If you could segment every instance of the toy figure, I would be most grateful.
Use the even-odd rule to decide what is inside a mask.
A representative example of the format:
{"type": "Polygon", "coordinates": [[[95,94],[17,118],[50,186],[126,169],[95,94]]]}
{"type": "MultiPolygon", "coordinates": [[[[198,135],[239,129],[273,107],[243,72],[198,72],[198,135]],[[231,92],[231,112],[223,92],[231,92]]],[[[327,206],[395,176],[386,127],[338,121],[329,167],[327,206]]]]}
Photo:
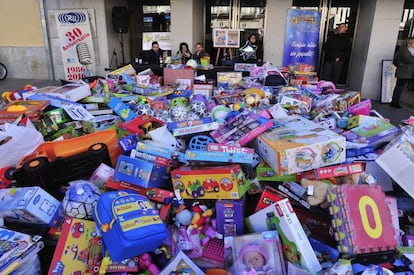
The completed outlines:
{"type": "Polygon", "coordinates": [[[242,273],[244,275],[252,275],[257,274],[257,275],[261,274],[266,275],[276,275],[276,274],[270,265],[267,264],[269,259],[268,254],[263,247],[255,243],[248,243],[239,251],[239,256],[246,268],[242,273]]]}
{"type": "Polygon", "coordinates": [[[154,275],[158,275],[160,272],[157,266],[153,263],[152,262],[151,256],[147,253],[143,253],[139,258],[138,264],[141,271],[149,271],[149,274],[154,275]]]}

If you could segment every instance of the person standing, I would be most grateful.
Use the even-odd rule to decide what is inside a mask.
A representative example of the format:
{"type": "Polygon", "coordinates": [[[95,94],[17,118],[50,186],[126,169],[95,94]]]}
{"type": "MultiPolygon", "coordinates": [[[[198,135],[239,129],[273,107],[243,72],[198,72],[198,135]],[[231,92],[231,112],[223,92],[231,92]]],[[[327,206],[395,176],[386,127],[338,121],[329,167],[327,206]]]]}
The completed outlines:
{"type": "Polygon", "coordinates": [[[336,85],[339,82],[344,62],[349,59],[350,54],[351,50],[351,40],[347,33],[347,25],[341,22],[333,34],[329,35],[327,40],[323,46],[323,50],[325,54],[325,60],[321,77],[324,80],[333,81],[336,85]]]}
{"type": "Polygon", "coordinates": [[[405,44],[401,46],[397,54],[395,62],[396,67],[397,67],[395,75],[397,79],[396,85],[393,91],[392,102],[391,100],[390,106],[395,108],[399,108],[403,107],[399,103],[401,95],[403,91],[408,85],[412,81],[414,72],[414,38],[408,38],[405,43],[405,44]]]}

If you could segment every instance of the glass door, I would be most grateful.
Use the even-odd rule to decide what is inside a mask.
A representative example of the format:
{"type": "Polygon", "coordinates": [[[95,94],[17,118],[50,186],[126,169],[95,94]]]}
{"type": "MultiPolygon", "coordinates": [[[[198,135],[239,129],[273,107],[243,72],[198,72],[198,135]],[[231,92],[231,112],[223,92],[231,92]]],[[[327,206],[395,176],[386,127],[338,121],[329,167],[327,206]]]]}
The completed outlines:
{"type": "MultiPolygon", "coordinates": [[[[264,34],[264,24],[266,0],[252,1],[254,0],[206,0],[206,22],[211,22],[206,24],[206,28],[205,47],[212,57],[216,58],[219,49],[213,47],[212,30],[216,28],[221,28],[240,29],[240,44],[243,44],[251,33],[255,33],[259,35],[259,47],[262,42],[262,38],[264,34]]],[[[223,65],[231,63],[225,61],[233,61],[237,59],[237,49],[230,49],[232,54],[230,55],[228,51],[220,51],[219,55],[220,65],[223,65]],[[234,60],[229,60],[231,55],[234,60]]]]}

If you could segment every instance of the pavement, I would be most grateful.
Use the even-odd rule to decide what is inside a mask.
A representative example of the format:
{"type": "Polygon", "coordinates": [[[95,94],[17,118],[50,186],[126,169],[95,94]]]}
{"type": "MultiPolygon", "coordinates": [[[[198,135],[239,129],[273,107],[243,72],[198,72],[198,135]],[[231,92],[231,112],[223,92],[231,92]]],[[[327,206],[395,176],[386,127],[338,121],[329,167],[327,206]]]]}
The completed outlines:
{"type": "MultiPolygon", "coordinates": [[[[403,107],[398,109],[392,107],[387,103],[382,103],[376,100],[372,100],[372,109],[377,111],[385,118],[389,118],[391,122],[395,125],[399,125],[401,121],[407,119],[411,116],[414,116],[414,91],[404,91],[401,97],[400,103],[403,107]]],[[[60,81],[47,80],[31,79],[17,79],[7,78],[0,82],[0,92],[18,90],[29,84],[38,88],[49,86],[62,86],[60,81]]]]}

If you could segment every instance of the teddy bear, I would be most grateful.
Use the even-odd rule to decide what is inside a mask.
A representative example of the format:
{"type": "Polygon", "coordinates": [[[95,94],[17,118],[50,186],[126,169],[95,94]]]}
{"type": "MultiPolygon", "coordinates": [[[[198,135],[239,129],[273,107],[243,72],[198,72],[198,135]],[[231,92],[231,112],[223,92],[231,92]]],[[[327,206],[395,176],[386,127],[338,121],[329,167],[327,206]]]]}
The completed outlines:
{"type": "Polygon", "coordinates": [[[324,181],[318,180],[311,180],[304,178],[302,178],[300,184],[301,182],[301,186],[308,190],[313,187],[313,190],[311,194],[308,194],[307,200],[310,205],[313,206],[319,206],[322,208],[326,208],[330,205],[329,204],[326,200],[326,196],[328,191],[330,187],[330,185],[324,181]]]}

